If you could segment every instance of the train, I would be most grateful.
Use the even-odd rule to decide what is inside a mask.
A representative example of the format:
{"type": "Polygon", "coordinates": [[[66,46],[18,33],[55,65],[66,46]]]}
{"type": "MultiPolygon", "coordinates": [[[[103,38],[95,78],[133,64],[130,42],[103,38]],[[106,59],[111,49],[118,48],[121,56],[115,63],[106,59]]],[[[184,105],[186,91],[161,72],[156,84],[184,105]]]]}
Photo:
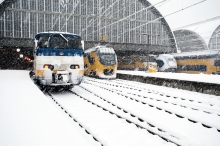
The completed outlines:
{"type": "Polygon", "coordinates": [[[169,54],[160,54],[155,56],[157,65],[158,67],[158,71],[161,72],[176,72],[177,70],[177,64],[176,60],[173,55],[169,54]]]}
{"type": "Polygon", "coordinates": [[[157,70],[157,65],[156,61],[155,56],[151,55],[148,56],[150,57],[140,56],[133,56],[121,57],[119,62],[118,69],[121,70],[128,70],[141,71],[156,72],[157,70]]]}
{"type": "Polygon", "coordinates": [[[31,77],[35,82],[42,90],[48,87],[57,89],[62,88],[68,90],[72,88],[76,85],[78,85],[82,82],[84,74],[84,62],[83,58],[84,52],[84,42],[80,35],[64,32],[50,31],[52,32],[43,32],[36,34],[35,38],[34,57],[33,69],[30,73],[31,77]]]}
{"type": "Polygon", "coordinates": [[[185,52],[180,53],[176,53],[172,54],[176,60],[177,62],[177,72],[184,73],[199,74],[197,73],[210,74],[220,74],[220,50],[205,50],[201,51],[185,52]]]}
{"type": "Polygon", "coordinates": [[[87,76],[100,78],[107,79],[112,79],[116,78],[116,74],[117,68],[118,65],[117,56],[113,48],[99,45],[98,46],[87,49],[84,54],[84,60],[85,68],[84,75],[87,76]]]}

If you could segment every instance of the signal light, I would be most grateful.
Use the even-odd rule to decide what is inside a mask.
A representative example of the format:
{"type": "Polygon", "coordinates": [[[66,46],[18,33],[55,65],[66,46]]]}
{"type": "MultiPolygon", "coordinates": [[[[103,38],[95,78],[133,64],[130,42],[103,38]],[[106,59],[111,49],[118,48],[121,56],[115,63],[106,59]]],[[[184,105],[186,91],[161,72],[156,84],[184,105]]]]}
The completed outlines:
{"type": "Polygon", "coordinates": [[[54,66],[49,64],[45,64],[43,67],[43,68],[48,69],[49,69],[53,70],[54,68],[54,66]]]}
{"type": "Polygon", "coordinates": [[[79,69],[81,67],[78,65],[72,65],[71,64],[70,69],[79,69]]]}

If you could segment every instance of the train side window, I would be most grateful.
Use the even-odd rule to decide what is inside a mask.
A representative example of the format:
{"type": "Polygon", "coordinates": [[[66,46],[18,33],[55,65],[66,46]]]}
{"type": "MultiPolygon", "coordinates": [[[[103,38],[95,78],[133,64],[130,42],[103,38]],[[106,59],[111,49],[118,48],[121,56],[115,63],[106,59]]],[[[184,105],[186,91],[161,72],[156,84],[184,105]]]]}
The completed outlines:
{"type": "Polygon", "coordinates": [[[183,56],[183,60],[188,60],[189,58],[189,56],[183,56]]]}
{"type": "Polygon", "coordinates": [[[214,66],[220,66],[220,60],[214,60],[214,66]]]}
{"type": "Polygon", "coordinates": [[[191,68],[192,71],[196,71],[196,65],[192,65],[191,68]]]}
{"type": "Polygon", "coordinates": [[[190,71],[191,70],[191,66],[189,65],[186,66],[187,71],[190,71]]]}
{"type": "Polygon", "coordinates": [[[190,59],[197,59],[197,56],[190,56],[190,59]]]}
{"type": "Polygon", "coordinates": [[[178,68],[176,69],[181,71],[182,70],[182,66],[180,65],[179,65],[176,67],[178,68]]]}
{"type": "Polygon", "coordinates": [[[194,68],[195,71],[199,71],[199,65],[195,65],[194,68]]]}
{"type": "Polygon", "coordinates": [[[174,58],[177,60],[179,60],[179,57],[177,56],[174,58]]]}
{"type": "Polygon", "coordinates": [[[208,57],[205,55],[200,55],[199,54],[198,59],[206,59],[208,57]]]}
{"type": "Polygon", "coordinates": [[[200,65],[200,71],[206,71],[207,69],[206,70],[206,65],[200,65]]]}

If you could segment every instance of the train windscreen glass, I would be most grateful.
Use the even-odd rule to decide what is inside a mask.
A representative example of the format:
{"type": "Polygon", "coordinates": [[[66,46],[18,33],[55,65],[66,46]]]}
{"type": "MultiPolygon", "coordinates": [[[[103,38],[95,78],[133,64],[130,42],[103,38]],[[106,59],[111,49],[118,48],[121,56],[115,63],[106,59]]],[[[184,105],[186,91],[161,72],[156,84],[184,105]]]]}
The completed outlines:
{"type": "Polygon", "coordinates": [[[38,43],[38,47],[41,48],[51,48],[68,49],[82,49],[82,46],[81,39],[76,38],[72,37],[66,37],[59,35],[60,36],[55,35],[57,36],[51,36],[49,37],[45,36],[39,37],[38,43]]]}

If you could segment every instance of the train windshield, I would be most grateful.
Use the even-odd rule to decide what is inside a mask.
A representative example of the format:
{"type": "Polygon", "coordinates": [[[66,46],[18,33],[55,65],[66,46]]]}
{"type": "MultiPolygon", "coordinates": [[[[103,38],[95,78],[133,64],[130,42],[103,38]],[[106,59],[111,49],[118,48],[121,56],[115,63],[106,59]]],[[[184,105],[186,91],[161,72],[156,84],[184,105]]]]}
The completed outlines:
{"type": "Polygon", "coordinates": [[[99,53],[99,59],[101,63],[101,64],[106,65],[115,65],[116,63],[116,58],[115,54],[109,53],[100,53],[99,51],[98,55],[99,53]]]}
{"type": "Polygon", "coordinates": [[[67,49],[73,49],[71,48],[78,49],[82,49],[82,46],[81,39],[73,37],[66,37],[61,34],[60,35],[48,36],[43,36],[39,37],[38,43],[38,47],[41,48],[50,48],[67,49]]]}

